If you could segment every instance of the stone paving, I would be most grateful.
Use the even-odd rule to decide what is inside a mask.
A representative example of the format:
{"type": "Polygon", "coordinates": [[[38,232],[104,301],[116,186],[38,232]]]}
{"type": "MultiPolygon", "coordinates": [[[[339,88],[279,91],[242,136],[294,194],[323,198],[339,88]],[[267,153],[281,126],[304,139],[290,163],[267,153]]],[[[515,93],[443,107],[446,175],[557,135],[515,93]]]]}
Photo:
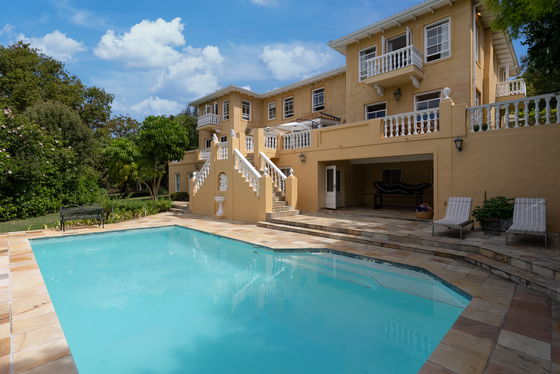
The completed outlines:
{"type": "MultiPolygon", "coordinates": [[[[483,269],[463,261],[384,247],[374,246],[263,228],[250,224],[217,220],[193,215],[163,213],[157,215],[117,224],[107,225],[104,229],[95,227],[70,229],[66,235],[135,228],[180,225],[281,250],[288,249],[320,248],[400,263],[424,268],[470,294],[473,299],[432,354],[420,373],[560,373],[560,304],[514,283],[499,278],[483,269]]],[[[36,262],[28,239],[38,237],[61,236],[61,231],[33,231],[35,232],[0,234],[0,373],[53,374],[77,373],[70,351],[36,262]]]]}

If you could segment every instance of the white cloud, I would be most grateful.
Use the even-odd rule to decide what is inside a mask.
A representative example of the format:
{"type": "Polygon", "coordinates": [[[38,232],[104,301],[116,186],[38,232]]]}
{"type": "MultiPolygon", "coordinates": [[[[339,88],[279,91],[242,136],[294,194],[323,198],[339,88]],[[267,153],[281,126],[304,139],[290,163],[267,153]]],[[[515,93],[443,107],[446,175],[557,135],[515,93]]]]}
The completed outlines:
{"type": "Polygon", "coordinates": [[[102,37],[94,51],[95,55],[103,59],[110,60],[119,60],[124,62],[127,66],[146,67],[165,67],[178,62],[182,57],[182,53],[175,48],[185,44],[185,40],[182,33],[184,26],[181,22],[181,18],[178,17],[169,22],[159,18],[155,21],[144,20],[130,28],[130,30],[122,35],[118,35],[112,30],[108,30],[102,37]]]}
{"type": "Polygon", "coordinates": [[[61,0],[54,3],[58,11],[58,15],[65,20],[68,20],[72,23],[84,27],[95,29],[102,29],[107,28],[107,23],[105,19],[96,15],[94,12],[84,9],[78,9],[71,6],[69,0],[61,0]]]}
{"type": "Polygon", "coordinates": [[[31,44],[32,47],[36,48],[45,54],[59,60],[66,61],[72,60],[74,54],[80,52],[87,50],[82,43],[68,37],[63,33],[58,30],[54,30],[53,32],[48,33],[41,37],[33,37],[29,38],[22,34],[17,35],[17,40],[18,39],[31,44]]]}
{"type": "Polygon", "coordinates": [[[250,2],[256,5],[263,6],[273,6],[277,5],[277,0],[250,0],[250,2]]]}
{"type": "Polygon", "coordinates": [[[334,52],[322,45],[292,43],[294,44],[280,44],[272,46],[265,46],[260,57],[275,78],[280,80],[299,79],[319,71],[330,64],[334,58],[334,52]]]}
{"type": "Polygon", "coordinates": [[[0,35],[5,34],[10,35],[14,32],[12,31],[16,28],[14,26],[8,23],[1,28],[0,29],[0,35]]]}
{"type": "Polygon", "coordinates": [[[131,110],[137,114],[145,116],[150,115],[162,115],[177,114],[182,110],[183,106],[179,103],[175,101],[170,100],[162,99],[157,96],[152,96],[132,106],[131,110]]]}

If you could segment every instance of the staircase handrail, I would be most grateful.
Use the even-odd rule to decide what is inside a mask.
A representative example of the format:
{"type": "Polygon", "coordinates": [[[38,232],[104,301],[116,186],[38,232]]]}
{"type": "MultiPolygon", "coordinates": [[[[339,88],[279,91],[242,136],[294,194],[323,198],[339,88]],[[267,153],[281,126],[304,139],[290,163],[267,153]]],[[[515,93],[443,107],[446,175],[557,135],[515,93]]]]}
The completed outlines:
{"type": "Polygon", "coordinates": [[[261,151],[259,154],[262,161],[264,161],[264,165],[263,169],[266,168],[272,180],[273,186],[275,186],[277,190],[283,194],[285,194],[286,178],[287,178],[285,174],[268,158],[266,154],[261,151]]]}
{"type": "Polygon", "coordinates": [[[255,168],[243,155],[238,149],[233,149],[234,155],[234,168],[238,170],[242,175],[249,183],[258,196],[259,188],[259,183],[261,176],[259,172],[255,168]]]}

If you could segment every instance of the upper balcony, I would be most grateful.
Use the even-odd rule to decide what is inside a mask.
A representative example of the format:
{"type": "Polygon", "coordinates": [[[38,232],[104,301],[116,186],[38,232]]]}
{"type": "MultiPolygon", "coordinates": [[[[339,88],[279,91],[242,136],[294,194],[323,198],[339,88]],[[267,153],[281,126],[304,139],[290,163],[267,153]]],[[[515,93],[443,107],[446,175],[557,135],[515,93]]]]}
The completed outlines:
{"type": "Polygon", "coordinates": [[[220,126],[221,120],[221,116],[217,114],[212,113],[208,113],[199,116],[197,122],[197,128],[206,127],[206,126],[211,127],[215,127],[220,126]]]}
{"type": "Polygon", "coordinates": [[[526,86],[525,82],[523,78],[518,78],[520,79],[509,80],[497,83],[496,88],[496,97],[498,98],[503,97],[520,95],[524,97],[526,96],[526,86]]]}
{"type": "Polygon", "coordinates": [[[382,89],[410,82],[417,88],[421,79],[423,79],[424,74],[422,69],[423,65],[423,57],[416,47],[410,45],[403,48],[371,58],[365,61],[366,75],[365,83],[382,89]]]}

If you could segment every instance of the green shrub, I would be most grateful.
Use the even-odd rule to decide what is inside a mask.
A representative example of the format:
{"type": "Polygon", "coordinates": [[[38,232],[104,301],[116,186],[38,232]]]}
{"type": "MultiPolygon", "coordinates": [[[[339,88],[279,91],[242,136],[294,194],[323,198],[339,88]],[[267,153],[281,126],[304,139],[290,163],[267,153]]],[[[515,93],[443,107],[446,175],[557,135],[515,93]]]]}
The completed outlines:
{"type": "Polygon", "coordinates": [[[170,195],[170,199],[173,201],[189,201],[189,194],[186,192],[175,192],[170,195]]]}
{"type": "Polygon", "coordinates": [[[485,222],[494,219],[508,219],[513,217],[514,199],[501,196],[497,196],[484,201],[482,206],[476,206],[473,211],[473,215],[475,219],[479,222],[485,222]]]}

